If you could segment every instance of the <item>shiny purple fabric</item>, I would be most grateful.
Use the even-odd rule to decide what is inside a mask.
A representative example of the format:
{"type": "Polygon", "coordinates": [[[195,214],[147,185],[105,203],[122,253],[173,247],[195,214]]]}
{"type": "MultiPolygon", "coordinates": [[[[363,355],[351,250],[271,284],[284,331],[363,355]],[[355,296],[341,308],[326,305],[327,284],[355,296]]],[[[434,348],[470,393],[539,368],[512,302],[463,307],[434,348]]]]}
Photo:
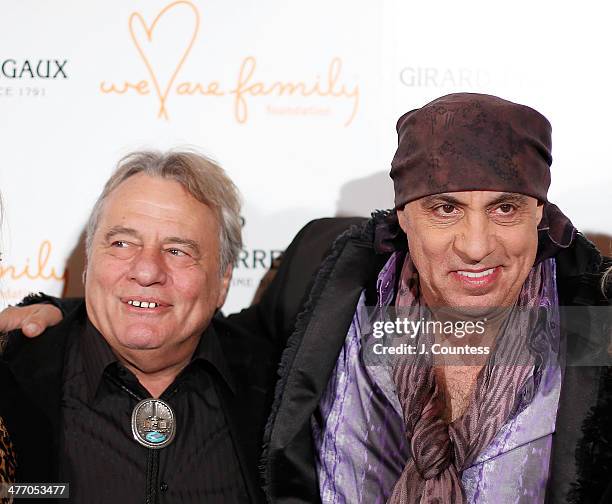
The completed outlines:
{"type": "MultiPolygon", "coordinates": [[[[385,503],[411,454],[405,437],[401,409],[389,370],[384,362],[366,365],[362,356],[362,337],[369,332],[369,321],[364,296],[362,295],[331,379],[312,420],[320,490],[323,503],[385,503]]],[[[547,362],[555,364],[543,368],[538,390],[530,404],[506,424],[471,466],[464,471],[461,479],[469,502],[474,504],[515,502],[544,503],[550,461],[551,439],[554,428],[561,382],[561,371],[553,355],[547,362]]],[[[393,285],[402,263],[402,254],[396,253],[389,260],[378,277],[379,306],[383,307],[390,304],[394,296],[393,285]]],[[[547,303],[557,304],[555,288],[545,296],[547,303]]],[[[554,259],[549,266],[554,270],[554,259]]]]}

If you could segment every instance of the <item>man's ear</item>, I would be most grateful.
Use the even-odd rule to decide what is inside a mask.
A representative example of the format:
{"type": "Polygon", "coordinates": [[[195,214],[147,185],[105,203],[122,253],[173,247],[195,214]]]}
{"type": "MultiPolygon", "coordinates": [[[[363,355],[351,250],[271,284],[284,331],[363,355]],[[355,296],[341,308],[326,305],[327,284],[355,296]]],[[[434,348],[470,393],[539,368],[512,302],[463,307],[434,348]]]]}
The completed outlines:
{"type": "Polygon", "coordinates": [[[406,210],[406,204],[403,208],[399,209],[396,211],[397,213],[399,224],[402,229],[407,236],[408,234],[408,218],[406,210]]]}
{"type": "Polygon", "coordinates": [[[225,302],[229,289],[231,281],[233,270],[233,264],[229,264],[226,268],[225,272],[223,274],[221,279],[221,283],[219,293],[217,301],[217,308],[221,308],[225,302]]]}

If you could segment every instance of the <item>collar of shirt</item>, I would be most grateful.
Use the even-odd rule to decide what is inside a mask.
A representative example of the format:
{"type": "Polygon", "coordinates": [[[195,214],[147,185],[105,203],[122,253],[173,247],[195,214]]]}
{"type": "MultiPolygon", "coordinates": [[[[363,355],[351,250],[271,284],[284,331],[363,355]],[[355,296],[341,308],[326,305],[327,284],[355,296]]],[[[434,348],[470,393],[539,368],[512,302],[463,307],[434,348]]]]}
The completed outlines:
{"type": "MultiPolygon", "coordinates": [[[[122,366],[112,349],[101,334],[94,326],[88,318],[84,330],[79,341],[79,347],[82,355],[88,392],[88,402],[94,401],[104,373],[111,365],[122,366]]],[[[177,377],[181,376],[189,367],[210,365],[226,383],[233,394],[236,392],[235,383],[231,371],[219,342],[218,336],[211,322],[202,335],[189,364],[177,377]]]]}

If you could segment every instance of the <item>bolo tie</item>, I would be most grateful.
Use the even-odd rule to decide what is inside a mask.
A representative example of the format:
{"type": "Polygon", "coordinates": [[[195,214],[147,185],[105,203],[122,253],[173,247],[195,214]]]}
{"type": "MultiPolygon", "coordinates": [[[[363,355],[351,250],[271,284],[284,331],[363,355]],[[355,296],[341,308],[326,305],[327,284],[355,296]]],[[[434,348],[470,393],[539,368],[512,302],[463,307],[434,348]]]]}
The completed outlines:
{"type": "Polygon", "coordinates": [[[149,398],[140,401],[134,408],[131,419],[132,432],[135,440],[142,445],[148,448],[155,449],[160,449],[169,445],[174,439],[176,432],[176,417],[170,405],[164,401],[159,399],[149,398]]]}

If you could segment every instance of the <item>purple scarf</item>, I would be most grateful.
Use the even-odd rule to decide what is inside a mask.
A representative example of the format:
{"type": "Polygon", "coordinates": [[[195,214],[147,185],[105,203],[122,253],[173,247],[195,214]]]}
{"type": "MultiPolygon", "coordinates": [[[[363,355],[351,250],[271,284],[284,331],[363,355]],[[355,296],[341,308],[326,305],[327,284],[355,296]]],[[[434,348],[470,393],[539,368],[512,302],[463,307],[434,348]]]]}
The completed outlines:
{"type": "MultiPolygon", "coordinates": [[[[554,283],[554,262],[549,260],[537,264],[531,271],[521,290],[517,304],[506,319],[496,340],[494,351],[479,374],[467,408],[463,415],[448,424],[442,419],[443,403],[429,355],[398,358],[393,366],[392,375],[403,413],[406,437],[410,445],[411,457],[394,487],[388,502],[392,504],[466,504],[466,496],[461,479],[463,470],[470,467],[507,421],[521,411],[530,403],[537,388],[541,369],[548,351],[541,343],[553,341],[551,333],[559,329],[554,323],[542,323],[549,315],[538,308],[543,305],[542,298],[554,283]]],[[[427,310],[420,303],[414,265],[407,254],[402,272],[400,289],[395,306],[409,312],[411,316],[420,318],[427,310]]]]}

